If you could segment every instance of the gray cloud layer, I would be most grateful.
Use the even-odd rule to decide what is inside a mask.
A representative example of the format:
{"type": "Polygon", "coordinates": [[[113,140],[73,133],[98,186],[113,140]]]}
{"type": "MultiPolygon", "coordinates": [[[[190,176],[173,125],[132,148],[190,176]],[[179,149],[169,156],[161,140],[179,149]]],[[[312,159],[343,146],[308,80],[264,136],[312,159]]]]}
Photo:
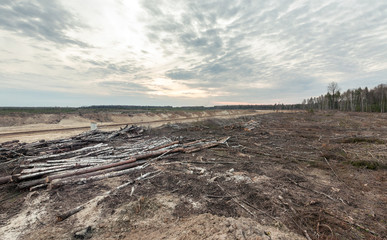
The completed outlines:
{"type": "Polygon", "coordinates": [[[188,69],[171,70],[167,73],[167,77],[187,79],[186,72],[195,72],[203,79],[217,85],[221,82],[245,81],[250,82],[280,81],[289,82],[308,80],[312,82],[321,80],[325,73],[334,72],[346,73],[361,72],[367,67],[367,59],[385,63],[387,59],[387,47],[386,43],[387,27],[387,4],[380,1],[365,2],[357,1],[332,2],[327,1],[322,5],[316,1],[309,1],[301,6],[293,8],[293,1],[195,1],[191,2],[179,1],[180,14],[176,15],[173,11],[168,11],[171,6],[164,1],[148,1],[143,1],[143,7],[148,11],[150,18],[147,26],[149,39],[161,45],[168,56],[175,48],[184,48],[186,54],[199,54],[205,61],[195,62],[188,69]],[[221,22],[229,22],[222,26],[221,22]]]}
{"type": "Polygon", "coordinates": [[[12,32],[39,40],[43,40],[61,44],[77,45],[81,47],[87,47],[87,44],[81,41],[72,39],[66,35],[66,31],[69,30],[84,27],[78,20],[78,19],[65,9],[55,0],[48,0],[32,1],[20,0],[16,1],[12,0],[2,0],[0,4],[0,27],[12,32]]]}
{"type": "MultiPolygon", "coordinates": [[[[324,92],[328,82],[337,81],[343,89],[364,86],[373,86],[386,81],[387,71],[387,2],[378,0],[317,1],[289,0],[264,1],[240,0],[204,0],[194,1],[140,0],[141,13],[136,16],[143,39],[136,41],[143,43],[143,49],[136,49],[129,38],[127,51],[117,53],[117,59],[111,54],[104,56],[101,52],[110,50],[111,45],[96,48],[87,37],[79,38],[70,37],[69,32],[77,32],[87,29],[100,29],[99,25],[89,25],[79,18],[79,14],[68,9],[58,1],[43,0],[35,1],[19,1],[3,0],[0,4],[0,27],[3,31],[15,34],[23,38],[34,39],[36,47],[43,48],[39,43],[48,42],[77,49],[81,54],[66,55],[72,64],[67,63],[62,66],[70,75],[82,79],[113,93],[121,92],[135,96],[139,103],[144,105],[160,98],[159,104],[181,101],[181,104],[195,105],[234,101],[255,103],[294,102],[324,92]],[[175,88],[168,86],[152,86],[155,76],[167,79],[176,84],[181,84],[200,93],[196,99],[188,100],[182,97],[154,96],[148,94],[159,93],[158,89],[169,91],[175,88]],[[153,66],[148,63],[153,61],[154,49],[160,49],[163,59],[169,59],[158,66],[153,66]]],[[[23,66],[29,62],[16,56],[0,57],[0,68],[9,64],[17,64],[23,66]]],[[[53,71],[61,66],[61,60],[54,64],[42,61],[42,65],[53,71]]],[[[123,33],[134,24],[119,22],[123,33]]],[[[114,17],[123,9],[117,9],[110,15],[114,17]]],[[[50,54],[53,49],[39,49],[50,54]]],[[[2,46],[0,50],[6,54],[7,48],[2,46]]],[[[85,13],[92,10],[84,9],[85,13]]]]}

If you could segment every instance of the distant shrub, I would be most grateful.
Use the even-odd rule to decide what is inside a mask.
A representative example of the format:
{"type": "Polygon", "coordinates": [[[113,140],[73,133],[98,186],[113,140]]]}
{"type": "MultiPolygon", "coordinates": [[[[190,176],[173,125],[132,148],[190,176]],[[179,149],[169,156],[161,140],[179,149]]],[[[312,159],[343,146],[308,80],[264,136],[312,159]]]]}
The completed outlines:
{"type": "MultiPolygon", "coordinates": [[[[360,168],[364,168],[372,170],[376,170],[382,166],[377,162],[375,161],[356,160],[350,162],[352,166],[358,167],[360,168]]],[[[385,167],[384,165],[383,169],[385,167]]]]}
{"type": "Polygon", "coordinates": [[[370,143],[383,144],[386,142],[380,139],[374,138],[357,137],[352,137],[354,138],[347,138],[342,141],[344,143],[370,143]]]}

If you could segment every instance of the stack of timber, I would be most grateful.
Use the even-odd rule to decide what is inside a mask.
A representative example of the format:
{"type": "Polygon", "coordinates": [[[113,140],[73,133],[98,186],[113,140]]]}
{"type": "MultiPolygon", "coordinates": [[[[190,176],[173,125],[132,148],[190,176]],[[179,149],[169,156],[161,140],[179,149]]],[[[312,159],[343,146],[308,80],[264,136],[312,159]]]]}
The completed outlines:
{"type": "Polygon", "coordinates": [[[157,159],[173,153],[190,153],[207,148],[213,147],[226,142],[228,138],[220,140],[197,140],[183,144],[179,141],[174,141],[166,137],[152,137],[145,135],[142,128],[135,126],[126,127],[117,131],[109,132],[104,132],[96,130],[83,133],[72,138],[49,141],[43,141],[27,144],[22,144],[16,141],[2,144],[0,149],[2,164],[13,161],[18,163],[17,173],[12,174],[0,177],[0,184],[6,184],[11,183],[22,189],[27,188],[33,190],[44,187],[51,189],[65,184],[84,183],[95,180],[118,176],[146,167],[152,159],[157,159]]]}
{"type": "Polygon", "coordinates": [[[5,142],[0,144],[0,164],[22,157],[35,156],[44,154],[48,155],[69,152],[91,145],[94,143],[110,142],[116,139],[124,139],[140,137],[142,136],[143,129],[135,126],[125,126],[124,128],[117,131],[109,132],[105,132],[97,130],[89,131],[68,139],[51,140],[49,141],[41,140],[37,142],[29,143],[21,143],[17,140],[5,142]]]}

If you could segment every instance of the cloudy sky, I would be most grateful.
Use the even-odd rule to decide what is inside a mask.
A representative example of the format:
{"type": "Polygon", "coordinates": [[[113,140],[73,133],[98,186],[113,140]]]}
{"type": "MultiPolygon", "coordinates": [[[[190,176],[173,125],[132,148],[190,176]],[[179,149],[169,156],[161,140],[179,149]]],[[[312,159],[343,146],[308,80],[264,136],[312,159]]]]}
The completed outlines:
{"type": "Polygon", "coordinates": [[[209,106],[223,104],[250,104],[299,103],[305,98],[324,93],[329,82],[336,81],[341,89],[361,87],[373,87],[381,83],[387,83],[387,1],[383,0],[272,0],[195,0],[110,0],[35,0],[0,0],[0,106],[81,106],[103,104],[138,105],[164,105],[181,106],[194,105],[209,106]]]}

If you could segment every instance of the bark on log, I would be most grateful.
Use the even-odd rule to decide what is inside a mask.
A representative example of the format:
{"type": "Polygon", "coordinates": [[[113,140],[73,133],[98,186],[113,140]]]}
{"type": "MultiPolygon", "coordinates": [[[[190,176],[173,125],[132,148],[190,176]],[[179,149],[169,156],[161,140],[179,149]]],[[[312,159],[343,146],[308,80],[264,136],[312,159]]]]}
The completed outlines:
{"type": "Polygon", "coordinates": [[[48,160],[58,158],[68,157],[70,155],[75,155],[78,153],[82,153],[86,151],[87,152],[91,151],[96,148],[100,148],[106,146],[107,146],[107,144],[101,143],[91,146],[89,146],[79,149],[70,152],[66,152],[57,154],[47,154],[42,156],[31,158],[26,160],[27,162],[31,162],[41,160],[48,160]]]}
{"type": "Polygon", "coordinates": [[[0,184],[5,184],[11,182],[12,182],[12,176],[3,176],[5,177],[0,177],[0,184]]]}
{"type": "Polygon", "coordinates": [[[83,154],[82,157],[90,156],[95,155],[100,155],[100,154],[114,150],[114,148],[112,147],[108,147],[101,149],[97,149],[93,151],[83,154]]]}
{"type": "Polygon", "coordinates": [[[202,140],[197,140],[183,144],[183,147],[185,147],[196,144],[202,142],[202,140]]]}
{"type": "Polygon", "coordinates": [[[114,138],[119,135],[126,133],[131,130],[134,130],[135,128],[134,126],[128,127],[128,125],[126,125],[122,130],[116,131],[109,135],[109,136],[106,138],[110,140],[110,139],[114,138]]]}
{"type": "Polygon", "coordinates": [[[46,187],[47,185],[47,183],[42,183],[44,184],[40,184],[29,188],[31,189],[28,190],[32,191],[37,190],[35,189],[46,187]]]}
{"type": "Polygon", "coordinates": [[[152,151],[153,151],[165,148],[166,147],[168,147],[179,143],[179,141],[174,141],[166,144],[164,144],[160,146],[158,146],[152,149],[149,150],[152,151]]]}
{"type": "Polygon", "coordinates": [[[81,205],[66,212],[57,216],[57,222],[59,222],[64,220],[78,212],[84,209],[85,207],[85,205],[81,205]]]}
{"type": "Polygon", "coordinates": [[[134,162],[137,160],[135,158],[131,158],[131,159],[124,161],[111,164],[110,164],[99,166],[83,169],[67,172],[67,173],[50,176],[49,175],[46,179],[46,182],[50,182],[55,179],[58,179],[73,176],[102,170],[118,166],[134,162]]]}
{"type": "Polygon", "coordinates": [[[63,168],[58,168],[45,171],[29,174],[23,175],[18,176],[17,179],[19,181],[26,180],[24,179],[34,178],[40,176],[46,175],[47,174],[61,171],[69,169],[69,167],[61,167],[63,168]]]}
{"type": "Polygon", "coordinates": [[[42,184],[46,183],[45,179],[43,178],[41,179],[39,179],[27,181],[20,182],[17,186],[18,189],[22,189],[31,187],[42,184]]]}
{"type": "Polygon", "coordinates": [[[23,164],[19,165],[20,168],[24,168],[28,169],[26,168],[41,167],[48,167],[53,166],[56,164],[44,163],[36,163],[32,164],[23,164]]]}
{"type": "MultiPolygon", "coordinates": [[[[101,173],[99,171],[107,169],[111,169],[108,171],[117,171],[135,166],[140,165],[138,164],[142,164],[145,162],[134,163],[138,160],[145,159],[150,157],[157,156],[161,155],[165,153],[171,153],[175,152],[184,151],[184,149],[182,148],[175,148],[177,149],[162,150],[135,156],[135,157],[128,160],[111,164],[84,169],[77,170],[57,175],[49,176],[46,178],[46,182],[48,183],[56,179],[61,179],[74,176],[97,172],[98,172],[99,175],[101,173]],[[117,167],[120,166],[122,167],[117,167]]],[[[91,175],[95,175],[97,174],[93,174],[91,175]]]]}
{"type": "Polygon", "coordinates": [[[141,161],[140,161],[132,163],[131,166],[124,165],[122,166],[117,167],[117,169],[106,169],[110,171],[108,173],[106,170],[102,172],[95,172],[78,176],[75,178],[70,178],[72,177],[61,179],[56,179],[51,182],[49,186],[50,190],[58,187],[64,185],[81,183],[85,183],[91,181],[95,181],[104,179],[123,175],[134,171],[143,168],[143,166],[135,167],[137,165],[141,165],[147,162],[145,160],[141,161]],[[125,167],[130,169],[126,169],[120,170],[121,167],[125,167]]]}
{"type": "MultiPolygon", "coordinates": [[[[88,162],[97,163],[106,163],[107,160],[94,157],[89,157],[85,158],[82,154],[82,157],[77,157],[66,159],[50,160],[46,161],[46,164],[57,165],[68,163],[90,163],[88,162]]],[[[34,164],[30,164],[30,166],[34,166],[34,164]]],[[[108,157],[110,157],[109,155],[108,157]]]]}
{"type": "Polygon", "coordinates": [[[190,153],[202,150],[203,149],[213,147],[219,145],[219,143],[217,142],[212,142],[214,143],[209,143],[202,145],[198,147],[192,147],[184,150],[185,153],[190,153]]]}
{"type": "Polygon", "coordinates": [[[184,148],[179,147],[179,148],[163,150],[153,151],[155,152],[146,153],[135,156],[133,157],[138,160],[142,159],[146,159],[146,158],[158,156],[168,152],[169,153],[180,152],[184,152],[184,148]]]}
{"type": "Polygon", "coordinates": [[[175,148],[177,149],[169,150],[161,150],[143,154],[135,156],[128,160],[110,164],[84,169],[77,170],[68,172],[67,173],[50,176],[46,177],[46,182],[50,182],[55,179],[58,179],[82,174],[89,173],[106,169],[118,166],[123,165],[134,162],[138,160],[145,159],[147,158],[161,155],[167,152],[170,153],[177,152],[181,151],[182,152],[185,150],[182,148],[175,148]]]}
{"type": "Polygon", "coordinates": [[[91,164],[85,164],[79,163],[81,164],[65,164],[53,166],[47,167],[41,167],[29,169],[25,169],[21,171],[22,176],[23,175],[26,174],[30,174],[42,172],[58,169],[60,169],[60,171],[64,169],[69,169],[82,167],[93,165],[91,164]]]}
{"type": "Polygon", "coordinates": [[[224,144],[232,137],[229,136],[227,137],[225,137],[219,140],[218,143],[223,144],[224,144]]]}

